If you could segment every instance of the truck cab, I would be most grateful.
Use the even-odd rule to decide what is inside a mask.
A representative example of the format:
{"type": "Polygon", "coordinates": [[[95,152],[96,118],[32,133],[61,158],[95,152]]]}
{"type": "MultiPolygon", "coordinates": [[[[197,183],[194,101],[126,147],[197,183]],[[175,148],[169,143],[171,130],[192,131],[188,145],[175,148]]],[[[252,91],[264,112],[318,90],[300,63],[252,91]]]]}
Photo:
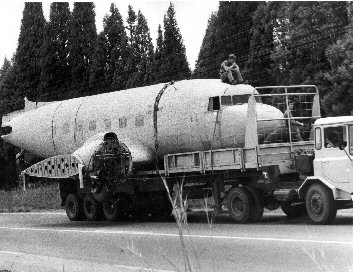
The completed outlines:
{"type": "Polygon", "coordinates": [[[315,158],[313,162],[314,175],[307,178],[299,189],[299,198],[305,201],[307,211],[310,218],[317,223],[329,223],[334,220],[338,209],[353,208],[353,116],[336,117],[322,118],[317,120],[314,125],[315,139],[315,158]]]}

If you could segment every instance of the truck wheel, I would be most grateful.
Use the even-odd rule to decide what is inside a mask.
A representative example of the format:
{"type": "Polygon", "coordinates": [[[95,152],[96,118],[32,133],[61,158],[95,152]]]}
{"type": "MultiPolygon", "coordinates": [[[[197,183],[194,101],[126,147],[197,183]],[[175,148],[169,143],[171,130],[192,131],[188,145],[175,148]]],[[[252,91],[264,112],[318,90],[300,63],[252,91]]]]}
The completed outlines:
{"type": "Polygon", "coordinates": [[[121,219],[121,212],[122,212],[120,203],[120,199],[112,197],[111,199],[106,202],[103,203],[103,211],[105,218],[109,221],[116,221],[120,219],[121,219]]]}
{"type": "Polygon", "coordinates": [[[228,196],[227,203],[228,207],[228,211],[231,217],[235,222],[240,223],[244,223],[250,218],[251,210],[251,195],[246,189],[238,187],[231,190],[228,196]]]}
{"type": "Polygon", "coordinates": [[[245,189],[249,191],[252,197],[251,210],[250,217],[250,221],[255,222],[260,221],[263,216],[264,210],[264,205],[262,200],[260,194],[257,189],[249,186],[246,186],[245,189]]]}
{"type": "Polygon", "coordinates": [[[84,217],[83,206],[80,200],[77,195],[73,194],[69,194],[66,199],[65,201],[65,205],[66,213],[70,221],[78,221],[82,219],[84,217]]]}
{"type": "Polygon", "coordinates": [[[87,194],[84,199],[83,207],[84,209],[84,213],[88,221],[96,221],[100,219],[102,214],[102,204],[98,202],[89,194],[87,194]]]}
{"type": "Polygon", "coordinates": [[[312,184],[309,188],[306,194],[306,208],[309,216],[313,223],[318,224],[328,224],[332,223],[335,219],[337,213],[337,209],[332,193],[328,188],[321,184],[312,184]]]}
{"type": "Polygon", "coordinates": [[[282,211],[289,217],[292,218],[300,217],[301,216],[305,216],[307,213],[305,206],[306,205],[291,206],[292,202],[290,201],[286,201],[281,203],[281,207],[282,211]]]}

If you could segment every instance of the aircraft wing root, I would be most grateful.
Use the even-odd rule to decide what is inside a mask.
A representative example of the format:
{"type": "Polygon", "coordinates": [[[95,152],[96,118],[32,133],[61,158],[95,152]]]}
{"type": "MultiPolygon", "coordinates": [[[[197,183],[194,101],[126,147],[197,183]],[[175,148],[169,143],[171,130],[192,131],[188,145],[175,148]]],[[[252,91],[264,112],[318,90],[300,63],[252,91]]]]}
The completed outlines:
{"type": "Polygon", "coordinates": [[[37,163],[31,166],[24,170],[23,170],[21,174],[25,174],[30,176],[48,178],[68,178],[79,174],[79,167],[82,163],[78,158],[69,154],[64,155],[60,155],[48,158],[37,163]]]}

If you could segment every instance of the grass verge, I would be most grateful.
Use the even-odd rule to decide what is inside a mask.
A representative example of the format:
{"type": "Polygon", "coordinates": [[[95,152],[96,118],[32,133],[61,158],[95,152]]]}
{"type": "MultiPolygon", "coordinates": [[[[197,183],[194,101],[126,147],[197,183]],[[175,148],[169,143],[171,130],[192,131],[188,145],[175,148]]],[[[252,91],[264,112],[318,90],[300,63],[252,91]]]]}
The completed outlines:
{"type": "Polygon", "coordinates": [[[51,185],[45,186],[44,184],[42,187],[36,188],[27,189],[26,191],[21,190],[7,191],[0,191],[0,212],[27,212],[39,210],[46,210],[61,209],[60,205],[61,202],[58,185],[51,185]]]}

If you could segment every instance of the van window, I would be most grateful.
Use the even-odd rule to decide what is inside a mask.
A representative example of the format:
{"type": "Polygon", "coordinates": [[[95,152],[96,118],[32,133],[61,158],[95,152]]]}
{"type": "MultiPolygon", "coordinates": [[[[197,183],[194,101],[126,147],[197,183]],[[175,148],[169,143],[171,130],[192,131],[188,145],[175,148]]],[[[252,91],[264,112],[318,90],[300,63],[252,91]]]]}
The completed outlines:
{"type": "Polygon", "coordinates": [[[220,101],[219,96],[214,96],[216,97],[210,97],[209,99],[209,103],[208,110],[211,111],[215,111],[220,109],[220,101]]]}

